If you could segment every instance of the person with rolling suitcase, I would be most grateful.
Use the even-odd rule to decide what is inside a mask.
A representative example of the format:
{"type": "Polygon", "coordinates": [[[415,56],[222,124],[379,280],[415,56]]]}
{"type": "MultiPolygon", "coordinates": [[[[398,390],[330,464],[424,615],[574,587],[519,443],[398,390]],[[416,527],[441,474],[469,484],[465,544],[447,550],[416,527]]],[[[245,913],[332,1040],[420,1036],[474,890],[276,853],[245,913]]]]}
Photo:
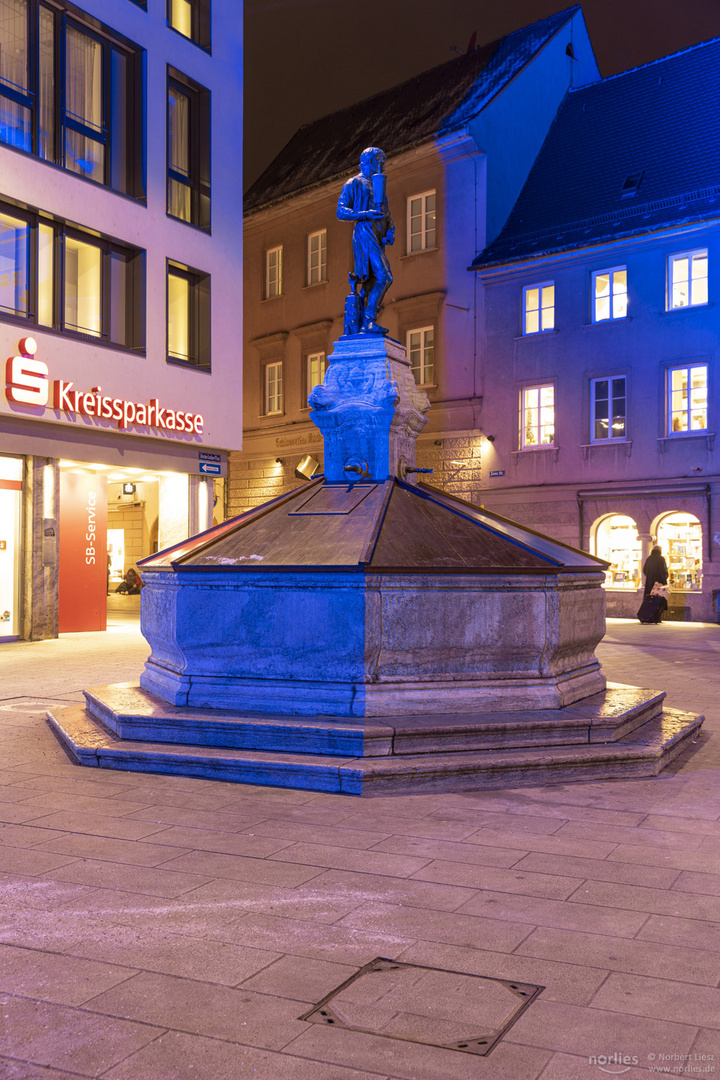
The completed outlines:
{"type": "Polygon", "coordinates": [[[668,606],[664,588],[667,584],[668,578],[667,563],[662,555],[660,545],[655,545],[643,566],[643,572],[645,576],[644,597],[640,608],[636,616],[641,623],[659,623],[668,606]]]}

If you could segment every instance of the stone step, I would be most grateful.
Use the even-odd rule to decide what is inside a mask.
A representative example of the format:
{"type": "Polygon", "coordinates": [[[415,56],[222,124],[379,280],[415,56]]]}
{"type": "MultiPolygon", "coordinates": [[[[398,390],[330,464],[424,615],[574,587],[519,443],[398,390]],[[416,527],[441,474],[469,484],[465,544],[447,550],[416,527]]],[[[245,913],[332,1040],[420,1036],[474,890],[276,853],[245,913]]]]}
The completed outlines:
{"type": "Polygon", "coordinates": [[[296,716],[240,713],[230,711],[194,709],[168,705],[135,684],[127,683],[85,690],[88,712],[121,739],[185,745],[222,747],[249,750],[367,758],[394,755],[433,754],[554,745],[580,745],[617,741],[660,713],[665,695],[661,692],[615,684],[577,704],[558,710],[405,716],[377,719],[296,716]]]}
{"type": "Polygon", "coordinates": [[[358,757],[284,753],[135,741],[118,738],[84,708],[71,706],[47,712],[48,722],[77,763],[92,767],[202,777],[227,781],[358,795],[383,795],[493,789],[616,778],[636,778],[656,775],[674,758],[700,737],[703,716],[667,709],[620,739],[610,743],[452,752],[358,757]]]}

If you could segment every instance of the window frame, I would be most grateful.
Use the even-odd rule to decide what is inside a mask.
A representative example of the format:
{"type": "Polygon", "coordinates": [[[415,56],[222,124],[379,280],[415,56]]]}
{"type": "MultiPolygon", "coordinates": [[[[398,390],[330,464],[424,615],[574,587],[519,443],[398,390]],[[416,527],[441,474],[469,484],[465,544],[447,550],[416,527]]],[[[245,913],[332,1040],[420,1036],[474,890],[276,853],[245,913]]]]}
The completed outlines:
{"type": "Polygon", "coordinates": [[[590,379],[590,444],[605,445],[610,443],[627,442],[628,438],[628,376],[624,374],[614,374],[595,377],[590,379]],[[596,431],[596,424],[597,420],[596,411],[597,398],[596,391],[597,383],[608,382],[608,431],[612,432],[612,423],[615,417],[610,415],[612,403],[616,400],[613,390],[613,383],[620,380],[624,381],[624,395],[625,407],[623,419],[624,423],[624,430],[622,435],[597,436],[596,431]]]}
{"type": "Polygon", "coordinates": [[[709,249],[706,247],[671,253],[667,256],[666,271],[666,311],[675,311],[693,307],[701,307],[709,305],[709,249]],[[675,283],[673,271],[675,263],[682,259],[688,259],[688,294],[689,298],[687,304],[674,304],[673,299],[675,283]],[[693,302],[692,297],[693,280],[692,271],[693,260],[697,257],[704,257],[707,265],[707,275],[699,280],[705,280],[705,300],[693,302]]]}
{"type": "Polygon", "coordinates": [[[410,328],[406,332],[406,354],[410,363],[411,371],[418,387],[432,387],[436,385],[435,378],[436,357],[435,352],[435,324],[429,324],[424,326],[410,328]],[[411,334],[420,334],[420,364],[417,370],[423,378],[419,382],[412,361],[411,334]],[[428,333],[432,334],[431,348],[432,352],[432,362],[428,365],[425,360],[427,349],[426,339],[428,333]],[[425,378],[430,368],[430,379],[425,378]]]}
{"type": "Polygon", "coordinates": [[[710,401],[710,365],[707,361],[699,363],[688,361],[682,364],[673,364],[666,367],[665,380],[666,410],[665,429],[665,438],[683,438],[708,435],[710,429],[709,425],[710,401]],[[691,378],[692,369],[704,369],[705,373],[705,426],[701,428],[694,428],[690,426],[685,429],[673,430],[673,417],[680,414],[680,410],[673,410],[673,399],[672,377],[675,372],[687,371],[688,381],[686,391],[688,404],[682,412],[686,417],[689,425],[691,420],[692,408],[690,404],[691,378]]]}
{"type": "Polygon", "coordinates": [[[283,295],[283,245],[281,244],[270,248],[266,248],[264,254],[264,288],[263,299],[268,300],[277,299],[283,295]],[[270,256],[276,253],[278,254],[277,267],[277,291],[271,293],[270,288],[270,256]]]}
{"type": "Polygon", "coordinates": [[[279,416],[284,415],[285,395],[284,360],[271,360],[264,363],[262,373],[263,394],[262,398],[263,406],[263,416],[268,417],[279,416]],[[277,390],[278,408],[270,410],[269,375],[271,369],[276,370],[279,374],[279,389],[277,390]]]}
{"type": "Polygon", "coordinates": [[[437,189],[430,189],[408,196],[406,202],[406,255],[414,255],[426,251],[434,250],[438,247],[437,240],[437,189]],[[417,215],[412,214],[411,206],[412,200],[422,199],[422,207],[420,215],[421,221],[421,228],[419,233],[421,240],[420,246],[412,249],[412,219],[417,215]],[[427,199],[432,196],[435,200],[435,206],[432,211],[434,218],[432,228],[427,227],[427,199]],[[433,244],[428,244],[428,235],[432,233],[433,244]]]}
{"type": "Polygon", "coordinates": [[[31,156],[59,168],[82,180],[128,196],[142,203],[146,201],[145,154],[144,60],[145,50],[89,14],[62,0],[27,0],[27,90],[0,82],[0,96],[28,109],[30,114],[30,132],[29,147],[3,141],[0,145],[31,156]],[[74,29],[98,43],[102,50],[101,94],[102,98],[102,124],[100,130],[86,123],[66,107],[67,85],[67,29],[74,29]],[[41,112],[40,11],[48,12],[52,18],[52,157],[44,155],[41,146],[41,112]],[[67,165],[67,131],[72,131],[103,146],[102,179],[86,175],[67,165]],[[112,51],[123,56],[127,64],[125,76],[124,123],[115,127],[112,51]],[[118,153],[126,159],[122,185],[115,182],[115,157],[118,153]]]}
{"type": "Polygon", "coordinates": [[[556,300],[554,280],[546,280],[524,286],[522,290],[522,337],[555,332],[555,322],[556,300]],[[538,309],[528,309],[527,302],[527,294],[534,290],[538,290],[538,309]],[[544,308],[542,303],[543,299],[543,290],[547,288],[553,288],[553,302],[551,307],[544,308]],[[528,330],[528,313],[537,311],[538,319],[538,330],[528,330]],[[552,310],[552,325],[547,327],[542,326],[543,321],[542,314],[546,310],[552,310]]]}
{"type": "Polygon", "coordinates": [[[211,373],[211,275],[167,257],[166,262],[166,309],[165,344],[166,363],[211,373]],[[171,355],[169,350],[170,338],[169,310],[170,300],[170,279],[172,275],[189,282],[188,333],[190,353],[187,358],[177,355],[171,355]]]}
{"type": "Polygon", "coordinates": [[[166,213],[168,217],[206,232],[211,233],[211,148],[210,144],[211,122],[211,96],[210,91],[171,66],[167,64],[166,115],[166,170],[167,174],[166,213]],[[188,146],[189,168],[187,176],[171,166],[171,89],[181,93],[188,98],[188,146]],[[183,185],[190,192],[190,219],[171,213],[171,182],[183,185]]]}
{"type": "Polygon", "coordinates": [[[0,323],[9,323],[127,352],[144,354],[146,345],[145,273],[146,251],[101,234],[92,233],[73,223],[34,210],[19,208],[3,200],[0,211],[26,222],[29,229],[28,290],[28,310],[26,315],[0,308],[0,323]],[[66,250],[68,237],[100,249],[100,333],[96,334],[65,322],[66,300],[66,250]],[[124,298],[125,310],[125,341],[113,340],[113,316],[111,282],[111,261],[114,255],[121,257],[129,268],[124,298]],[[40,227],[52,229],[50,260],[52,273],[51,290],[52,323],[40,322],[40,227]]]}
{"type": "Polygon", "coordinates": [[[591,320],[593,324],[605,322],[619,321],[628,317],[628,311],[629,303],[627,269],[625,264],[596,270],[591,272],[591,320]],[[597,313],[598,301],[603,298],[597,296],[596,279],[603,275],[609,275],[609,290],[608,297],[610,314],[605,318],[600,318],[597,313]],[[621,315],[614,315],[614,300],[615,294],[613,290],[615,274],[625,272],[626,278],[624,294],[625,298],[625,313],[621,315]]]}
{"type": "Polygon", "coordinates": [[[327,229],[323,228],[307,234],[306,286],[309,287],[320,284],[327,281],[327,229]],[[312,281],[313,272],[311,242],[316,237],[320,237],[320,243],[318,249],[318,269],[319,275],[316,281],[312,281]]]}
{"type": "Polygon", "coordinates": [[[191,12],[191,33],[189,37],[172,24],[172,12],[173,0],[167,0],[166,9],[166,23],[168,28],[186,41],[190,42],[207,53],[211,53],[211,25],[212,19],[211,0],[189,0],[191,12]]]}
{"type": "Polygon", "coordinates": [[[557,447],[556,396],[556,389],[554,382],[534,383],[519,387],[519,451],[533,451],[545,449],[552,449],[557,447]],[[543,392],[541,391],[551,389],[553,398],[551,406],[543,405],[538,397],[538,419],[537,426],[538,442],[534,443],[526,441],[527,426],[525,422],[526,409],[533,407],[526,405],[526,394],[533,391],[543,392]],[[553,436],[551,442],[544,442],[540,441],[541,432],[543,427],[542,418],[542,412],[543,408],[551,408],[553,413],[553,436]]]}

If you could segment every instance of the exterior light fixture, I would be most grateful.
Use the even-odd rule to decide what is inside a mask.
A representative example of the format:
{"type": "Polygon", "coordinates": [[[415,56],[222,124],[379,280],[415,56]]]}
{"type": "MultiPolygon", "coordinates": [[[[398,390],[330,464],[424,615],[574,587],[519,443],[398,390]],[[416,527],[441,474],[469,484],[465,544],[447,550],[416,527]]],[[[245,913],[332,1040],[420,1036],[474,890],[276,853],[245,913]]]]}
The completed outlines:
{"type": "Polygon", "coordinates": [[[486,438],[488,442],[493,443],[495,440],[495,436],[493,435],[487,435],[486,438]]]}
{"type": "Polygon", "coordinates": [[[284,460],[276,456],[275,463],[280,465],[284,464],[284,460]]]}
{"type": "Polygon", "coordinates": [[[304,479],[308,480],[312,478],[319,469],[319,462],[310,455],[305,455],[298,464],[295,469],[295,476],[300,479],[304,479]]]}
{"type": "Polygon", "coordinates": [[[134,495],[136,490],[136,486],[132,483],[127,482],[123,484],[123,495],[134,495]]]}

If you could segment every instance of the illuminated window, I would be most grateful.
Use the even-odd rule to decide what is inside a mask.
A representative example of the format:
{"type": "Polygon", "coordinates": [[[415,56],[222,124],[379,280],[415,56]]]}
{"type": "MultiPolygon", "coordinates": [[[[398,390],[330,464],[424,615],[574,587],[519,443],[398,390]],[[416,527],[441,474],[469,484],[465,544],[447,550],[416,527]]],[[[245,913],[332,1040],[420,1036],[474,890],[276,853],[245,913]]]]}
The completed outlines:
{"type": "Polygon", "coordinates": [[[668,262],[668,305],[669,309],[706,304],[708,300],[708,255],[707,248],[670,256],[668,262]]]}
{"type": "Polygon", "coordinates": [[[96,244],[84,241],[69,235],[65,242],[65,280],[64,303],[64,324],[66,328],[97,337],[102,337],[102,263],[103,255],[102,248],[96,244]]]}
{"type": "Polygon", "coordinates": [[[276,298],[282,294],[282,246],[265,251],[265,299],[276,298]]]}
{"type": "Polygon", "coordinates": [[[642,583],[641,565],[642,561],[642,546],[639,538],[635,521],[626,515],[614,514],[603,518],[594,528],[594,552],[597,556],[610,564],[605,575],[605,587],[635,591],[642,583]]]}
{"type": "Polygon", "coordinates": [[[668,567],[668,582],[672,589],[689,590],[700,590],[702,586],[703,554],[702,525],[693,514],[674,512],[663,517],[657,526],[657,543],[661,548],[668,567]]]}
{"type": "Polygon", "coordinates": [[[210,370],[210,277],[184,265],[168,261],[167,274],[167,357],[169,362],[188,364],[206,370],[210,370]]]}
{"type": "Polygon", "coordinates": [[[309,234],[307,244],[307,285],[314,285],[326,280],[327,272],[327,231],[323,229],[313,233],[309,234]]]}
{"type": "Polygon", "coordinates": [[[0,211],[0,312],[23,317],[29,314],[29,289],[30,285],[29,272],[31,231],[29,222],[14,214],[0,211]]]}
{"type": "Polygon", "coordinates": [[[319,385],[323,382],[327,366],[326,354],[323,352],[308,354],[306,361],[306,403],[313,388],[319,385]]]}
{"type": "Polygon", "coordinates": [[[668,371],[668,435],[708,430],[708,368],[706,364],[673,368],[668,371]]]}
{"type": "Polygon", "coordinates": [[[78,229],[28,210],[21,212],[0,205],[0,319],[18,320],[59,331],[102,339],[121,348],[142,349],[145,341],[144,288],[144,252],[120,245],[108,238],[92,236],[78,229]]]}
{"type": "Polygon", "coordinates": [[[279,361],[266,364],[264,370],[264,378],[265,382],[264,391],[264,414],[269,415],[282,413],[283,409],[283,362],[279,361]]]}
{"type": "Polygon", "coordinates": [[[168,68],[167,162],[168,175],[167,212],[172,216],[206,230],[210,229],[210,160],[209,143],[210,121],[210,93],[174,69],[168,68]]]}
{"type": "Polygon", "coordinates": [[[420,386],[433,385],[434,379],[434,326],[427,326],[408,331],[406,338],[407,353],[416,382],[420,386]]]}
{"type": "Polygon", "coordinates": [[[625,318],[627,314],[627,267],[617,267],[612,269],[593,272],[592,277],[593,307],[592,317],[595,322],[625,318]]]}
{"type": "Polygon", "coordinates": [[[627,430],[627,381],[625,376],[591,380],[591,441],[598,442],[617,439],[625,440],[627,430]]]}
{"type": "Polygon", "coordinates": [[[167,0],[167,23],[175,31],[206,50],[210,50],[210,0],[167,0]]]}
{"type": "Polygon", "coordinates": [[[436,192],[432,190],[407,198],[407,254],[436,247],[436,192]]]}
{"type": "Polygon", "coordinates": [[[83,25],[77,10],[41,4],[33,0],[0,0],[0,141],[62,166],[78,175],[139,198],[144,197],[143,170],[143,116],[141,82],[142,50],[95,23],[83,25]]]}
{"type": "Polygon", "coordinates": [[[526,335],[553,330],[555,323],[554,313],[555,301],[555,291],[553,282],[547,282],[523,288],[523,334],[526,335]]]}
{"type": "Polygon", "coordinates": [[[521,392],[520,413],[520,445],[522,449],[554,444],[555,426],[554,387],[551,385],[522,388],[521,392]]]}

